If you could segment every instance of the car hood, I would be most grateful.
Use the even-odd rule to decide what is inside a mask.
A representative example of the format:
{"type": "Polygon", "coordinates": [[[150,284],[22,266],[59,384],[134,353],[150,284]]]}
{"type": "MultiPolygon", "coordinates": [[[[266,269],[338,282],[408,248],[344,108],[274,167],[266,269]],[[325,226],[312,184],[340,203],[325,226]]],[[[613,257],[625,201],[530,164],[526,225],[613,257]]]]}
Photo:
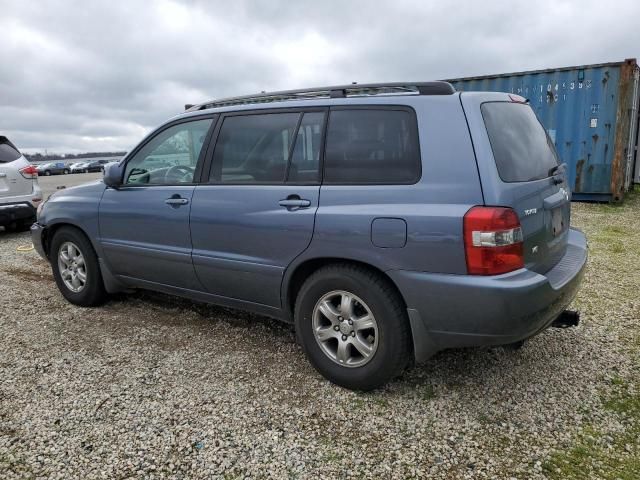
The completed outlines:
{"type": "Polygon", "coordinates": [[[58,190],[50,195],[49,199],[60,200],[71,197],[80,197],[93,196],[100,198],[105,188],[105,186],[102,179],[98,179],[90,182],[79,185],[58,190]]]}

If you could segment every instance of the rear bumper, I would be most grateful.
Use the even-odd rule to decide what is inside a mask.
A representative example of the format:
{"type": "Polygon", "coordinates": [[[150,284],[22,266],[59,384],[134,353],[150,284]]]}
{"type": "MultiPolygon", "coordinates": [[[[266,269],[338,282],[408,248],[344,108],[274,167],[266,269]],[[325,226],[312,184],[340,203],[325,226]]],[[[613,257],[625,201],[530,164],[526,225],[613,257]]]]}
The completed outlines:
{"type": "Polygon", "coordinates": [[[36,209],[28,200],[23,202],[5,203],[0,203],[0,225],[5,225],[10,224],[16,221],[27,220],[36,216],[36,209]]]}
{"type": "Polygon", "coordinates": [[[396,283],[405,298],[411,319],[417,360],[422,360],[431,353],[444,348],[509,344],[532,336],[547,328],[570,303],[577,293],[584,273],[587,257],[587,239],[581,231],[571,229],[569,235],[567,251],[558,264],[544,275],[523,269],[501,275],[484,277],[480,276],[437,274],[407,271],[395,271],[387,272],[396,283]]]}

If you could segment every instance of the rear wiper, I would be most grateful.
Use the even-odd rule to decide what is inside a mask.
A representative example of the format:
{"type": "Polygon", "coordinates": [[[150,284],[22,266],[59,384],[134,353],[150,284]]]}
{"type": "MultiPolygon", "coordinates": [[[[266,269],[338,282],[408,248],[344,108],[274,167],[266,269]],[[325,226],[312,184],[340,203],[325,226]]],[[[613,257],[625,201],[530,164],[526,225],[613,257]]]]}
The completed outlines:
{"type": "Polygon", "coordinates": [[[548,176],[553,176],[557,173],[563,173],[566,168],[567,164],[565,163],[561,163],[551,168],[548,173],[548,176]]]}
{"type": "Polygon", "coordinates": [[[566,168],[566,163],[562,163],[550,169],[548,175],[553,179],[552,181],[555,185],[563,183],[564,179],[561,175],[565,172],[566,168]]]}

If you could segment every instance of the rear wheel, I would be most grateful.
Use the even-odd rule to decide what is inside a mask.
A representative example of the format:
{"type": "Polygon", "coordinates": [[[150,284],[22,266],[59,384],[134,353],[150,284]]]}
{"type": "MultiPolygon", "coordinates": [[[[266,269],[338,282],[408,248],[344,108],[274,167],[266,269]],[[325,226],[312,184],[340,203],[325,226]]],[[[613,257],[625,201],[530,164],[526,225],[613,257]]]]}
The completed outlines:
{"type": "Polygon", "coordinates": [[[44,172],[45,176],[49,176],[51,175],[51,171],[49,170],[47,170],[44,172]]]}
{"type": "Polygon", "coordinates": [[[81,231],[71,227],[63,227],[54,234],[49,255],[54,277],[57,285],[62,294],[68,301],[77,305],[86,307],[100,305],[106,300],[107,296],[103,283],[97,257],[89,241],[81,231]]]}
{"type": "Polygon", "coordinates": [[[62,172],[66,175],[70,173],[70,170],[66,169],[62,172]]]}
{"type": "Polygon", "coordinates": [[[312,275],[305,281],[296,300],[295,317],[297,336],[312,365],[324,376],[332,382],[347,388],[359,390],[371,390],[384,384],[402,372],[409,362],[411,351],[408,319],[401,300],[392,285],[376,273],[361,267],[346,264],[325,267],[312,275]]]}

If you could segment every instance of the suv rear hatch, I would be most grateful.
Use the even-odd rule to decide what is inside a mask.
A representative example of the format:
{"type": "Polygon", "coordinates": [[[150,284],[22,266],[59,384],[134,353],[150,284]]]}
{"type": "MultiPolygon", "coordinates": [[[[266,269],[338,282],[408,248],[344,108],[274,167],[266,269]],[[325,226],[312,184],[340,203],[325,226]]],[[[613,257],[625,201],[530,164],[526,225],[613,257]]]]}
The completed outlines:
{"type": "Polygon", "coordinates": [[[5,136],[0,136],[0,198],[28,195],[33,191],[33,186],[34,180],[24,177],[19,170],[30,165],[14,145],[5,136]]]}
{"type": "Polygon", "coordinates": [[[565,165],[560,163],[555,147],[533,111],[523,98],[514,95],[500,94],[501,98],[474,102],[480,111],[480,118],[484,124],[490,147],[480,151],[492,152],[493,159],[488,155],[477,157],[486,205],[509,207],[515,211],[520,220],[523,236],[523,248],[525,268],[544,274],[558,263],[566,251],[570,221],[570,194],[566,178],[565,165]]]}

